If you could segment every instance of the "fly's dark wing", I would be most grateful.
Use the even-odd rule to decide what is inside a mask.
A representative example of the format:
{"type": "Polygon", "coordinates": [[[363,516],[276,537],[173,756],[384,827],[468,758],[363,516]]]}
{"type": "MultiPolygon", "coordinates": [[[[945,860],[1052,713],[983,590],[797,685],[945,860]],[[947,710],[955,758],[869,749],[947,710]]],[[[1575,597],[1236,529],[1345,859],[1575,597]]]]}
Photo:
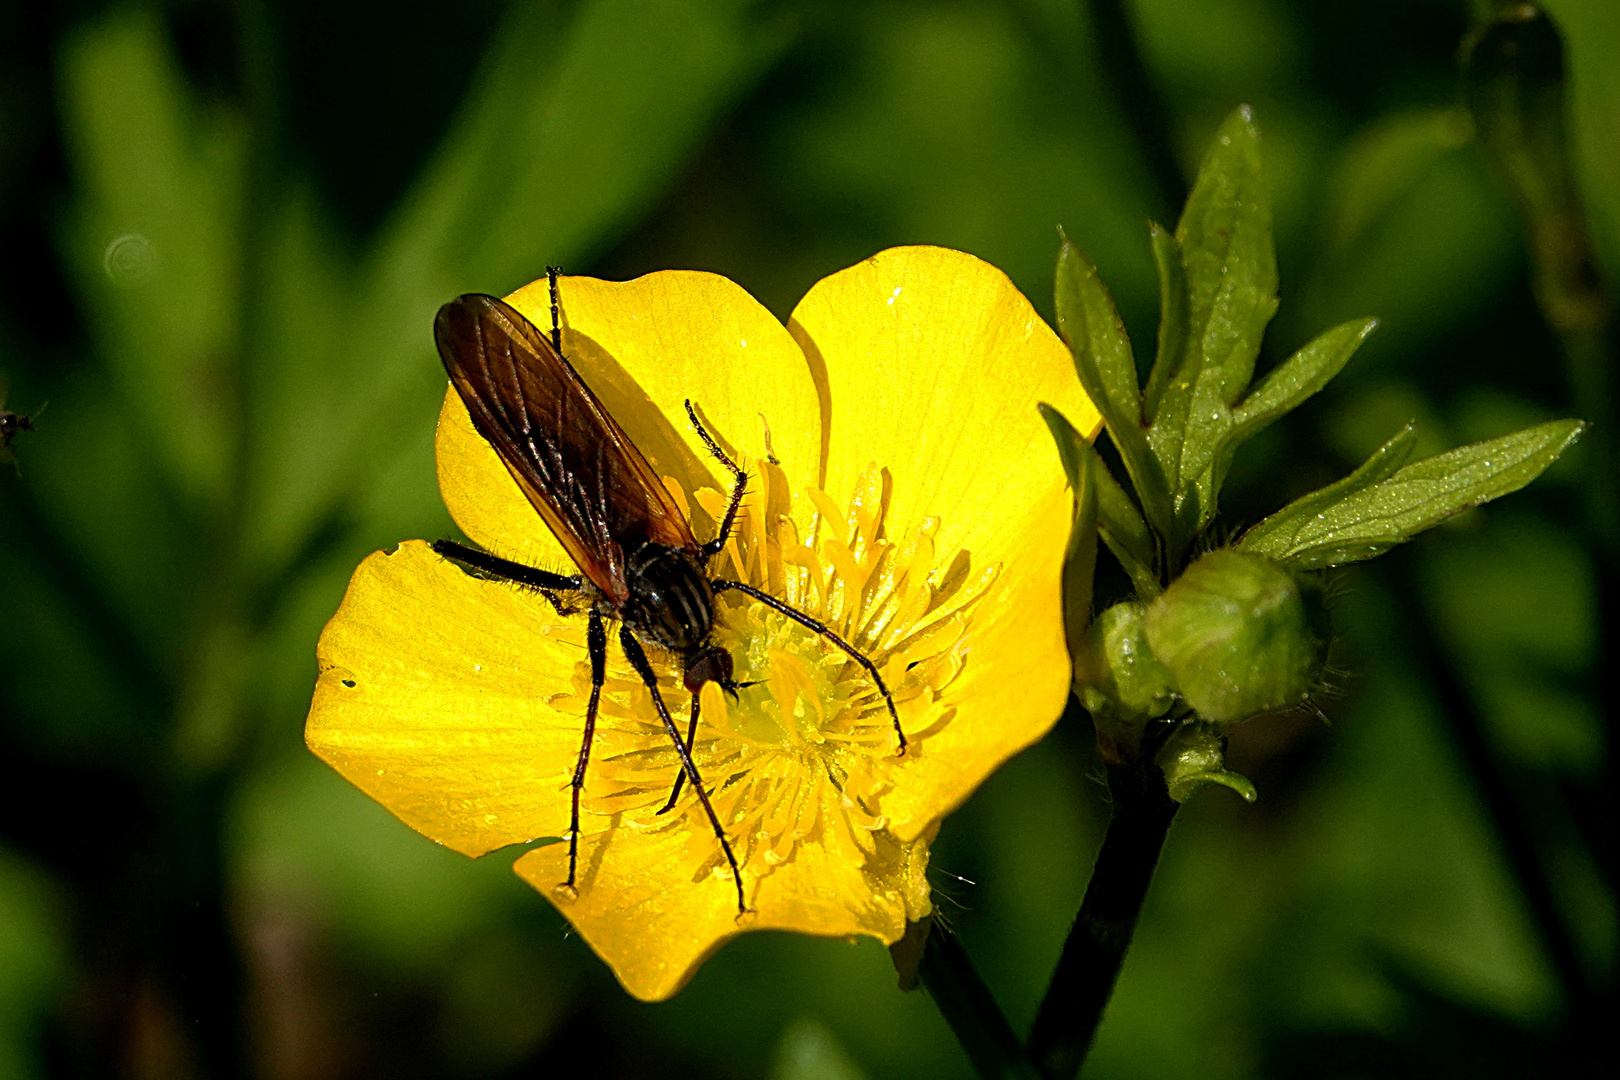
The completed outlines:
{"type": "Polygon", "coordinates": [[[626,555],[647,540],[696,552],[699,548],[684,517],[650,464],[546,335],[505,302],[487,295],[466,294],[442,306],[435,321],[435,338],[443,362],[480,435],[491,444],[532,505],[588,579],[616,606],[630,594],[625,571],[626,555]]]}

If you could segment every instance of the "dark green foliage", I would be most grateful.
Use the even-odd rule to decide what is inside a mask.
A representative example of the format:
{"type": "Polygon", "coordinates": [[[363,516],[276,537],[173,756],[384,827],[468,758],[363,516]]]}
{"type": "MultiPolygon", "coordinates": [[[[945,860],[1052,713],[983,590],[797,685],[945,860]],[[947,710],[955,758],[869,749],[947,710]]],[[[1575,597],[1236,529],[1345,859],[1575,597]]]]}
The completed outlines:
{"type": "Polygon", "coordinates": [[[1375,557],[1460,512],[1517,490],[1543,472],[1580,434],[1585,426],[1577,420],[1554,421],[1500,438],[1463,447],[1404,466],[1399,464],[1411,447],[1410,425],[1397,435],[1345,481],[1302,498],[1253,527],[1238,544],[1243,550],[1269,556],[1299,570],[1319,569],[1375,557]]]}
{"type": "Polygon", "coordinates": [[[1343,367],[1376,324],[1372,319],[1355,320],[1322,334],[1270,373],[1257,388],[1249,389],[1266,328],[1277,309],[1277,272],[1271,232],[1270,192],[1260,163],[1259,135],[1247,106],[1232,113],[1216,134],[1174,236],[1155,225],[1148,230],[1161,287],[1158,351],[1143,395],[1125,329],[1094,266],[1064,236],[1057,264],[1055,299],[1059,328],[1072,348],[1080,380],[1100,409],[1150,523],[1162,541],[1169,564],[1179,564],[1190,544],[1214,519],[1220,490],[1238,446],[1320,389],[1343,367]]]}
{"type": "MultiPolygon", "coordinates": [[[[1319,335],[1249,388],[1266,328],[1277,309],[1277,273],[1271,231],[1270,195],[1260,160],[1258,131],[1247,105],[1234,111],[1217,131],[1174,237],[1153,224],[1148,230],[1161,285],[1159,350],[1143,397],[1128,336],[1097,270],[1063,235],[1055,275],[1055,306],[1060,330],[1072,351],[1080,382],[1099,409],[1144,511],[1136,516],[1116,483],[1086,477],[1098,490],[1098,527],[1146,601],[1177,577],[1190,544],[1214,521],[1220,491],[1238,447],[1311,397],[1339,373],[1378,323],[1370,318],[1350,320],[1319,335]],[[1150,568],[1165,580],[1145,583],[1150,568]]],[[[1517,490],[1548,468],[1586,426],[1570,420],[1553,422],[1403,466],[1411,447],[1411,424],[1349,478],[1298,500],[1246,532],[1242,549],[1283,563],[1299,572],[1372,558],[1463,510],[1517,490]]],[[[1042,407],[1077,492],[1082,470],[1107,469],[1080,445],[1072,425],[1048,406],[1042,407]]]]}
{"type": "MultiPolygon", "coordinates": [[[[1140,382],[1147,425],[1196,337],[1173,213],[1234,102],[1257,102],[1283,286],[1239,416],[1298,347],[1376,312],[1382,324],[1327,394],[1276,420],[1230,459],[1218,507],[1236,529],[1349,472],[1412,415],[1423,419],[1355,483],[1368,487],[1417,458],[1573,414],[1598,422],[1562,464],[1529,489],[1388,558],[1350,567],[1334,614],[1348,675],[1320,702],[1335,722],[1271,716],[1232,729],[1223,760],[1253,778],[1260,800],[1194,799],[1181,813],[1086,1075],[1229,1080],[1271,1076],[1575,1073],[1567,981],[1548,959],[1545,911],[1527,903],[1471,766],[1448,734],[1434,677],[1414,662],[1413,613],[1429,619],[1520,805],[1510,807],[1553,877],[1560,919],[1592,973],[1609,963],[1614,888],[1586,840],[1605,795],[1609,614],[1575,486],[1613,415],[1571,402],[1568,366],[1534,301],[1536,240],[1458,101],[1456,60],[1466,9],[1454,3],[1129,2],[1168,116],[1151,168],[1103,79],[1106,66],[1081,4],[708,2],[409,3],[336,22],[325,5],[190,3],[0,5],[0,364],[13,410],[52,404],[0,488],[0,1075],[118,1076],[165,1066],[206,1076],[305,1074],[467,1078],[529,1075],[966,1078],[971,1068],[925,995],[900,993],[880,947],[757,934],[728,947],[668,1006],[636,1007],[499,855],[472,864],[421,839],[312,761],[300,742],[317,636],[359,557],[407,536],[447,536],[429,448],[442,383],[427,329],[433,308],[455,292],[509,288],[560,262],[568,271],[622,279],[674,265],[725,272],[783,317],[816,279],[894,243],[945,243],[1003,267],[1050,322],[1053,223],[1096,265],[1145,363],[1163,295],[1157,354],[1140,382]]],[[[933,850],[938,900],[1020,1035],[1027,1028],[1093,862],[1105,814],[1090,737],[1073,717],[995,776],[946,826],[933,850]]],[[[1544,223],[1569,223],[1572,194],[1594,219],[1579,299],[1618,268],[1620,26],[1611,3],[1554,3],[1571,127],[1551,140],[1545,107],[1527,108],[1509,152],[1559,143],[1544,223]]],[[[1099,610],[1191,561],[1200,540],[1168,557],[1106,448],[1070,454],[1091,464],[1100,539],[1099,610]]],[[[1600,338],[1582,372],[1612,372],[1613,348],[1600,338]]],[[[1195,486],[1177,529],[1214,509],[1195,486]]],[[[1610,511],[1619,482],[1587,486],[1610,511]]]]}
{"type": "Polygon", "coordinates": [[[1063,415],[1054,408],[1043,403],[1040,408],[1058,446],[1062,462],[1078,501],[1087,486],[1095,492],[1095,528],[1130,576],[1139,594],[1151,597],[1159,588],[1155,567],[1154,539],[1137,508],[1103,463],[1090,443],[1084,440],[1063,415]]]}

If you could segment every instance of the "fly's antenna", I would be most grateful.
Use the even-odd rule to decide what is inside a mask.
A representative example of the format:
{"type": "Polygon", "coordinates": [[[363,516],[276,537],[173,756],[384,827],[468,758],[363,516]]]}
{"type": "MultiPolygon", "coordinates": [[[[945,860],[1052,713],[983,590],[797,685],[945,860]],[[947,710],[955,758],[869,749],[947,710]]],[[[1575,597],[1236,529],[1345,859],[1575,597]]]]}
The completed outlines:
{"type": "Polygon", "coordinates": [[[547,274],[549,286],[552,323],[552,343],[559,356],[562,355],[562,340],[560,322],[559,278],[561,268],[557,266],[547,266],[547,274]]]}

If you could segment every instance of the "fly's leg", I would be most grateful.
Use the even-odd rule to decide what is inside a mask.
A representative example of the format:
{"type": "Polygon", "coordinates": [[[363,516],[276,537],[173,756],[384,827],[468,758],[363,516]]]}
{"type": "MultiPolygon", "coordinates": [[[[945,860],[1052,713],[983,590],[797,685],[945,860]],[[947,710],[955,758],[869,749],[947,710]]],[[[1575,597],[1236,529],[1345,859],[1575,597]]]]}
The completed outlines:
{"type": "Polygon", "coordinates": [[[683,772],[697,793],[726,859],[733,873],[736,888],[739,917],[748,912],[740,870],[732,849],[703,785],[689,752],[658,691],[657,678],[642,647],[627,627],[621,626],[620,641],[625,655],[647,686],[658,714],[675,746],[681,760],[683,772]]]}
{"type": "MultiPolygon", "coordinates": [[[[695,742],[695,736],[699,720],[700,700],[698,693],[693,693],[692,697],[689,724],[685,745],[689,753],[695,742]]],[[[685,774],[684,770],[678,774],[670,796],[666,804],[657,814],[661,815],[667,813],[675,807],[685,779],[685,774]]]]}
{"type": "Polygon", "coordinates": [[[601,615],[593,609],[589,615],[587,638],[587,646],[591,669],[592,685],[586,713],[586,719],[580,752],[572,780],[572,801],[569,840],[569,869],[565,888],[575,892],[580,818],[580,804],[595,727],[601,690],[605,680],[606,640],[605,627],[601,615]]]}
{"type": "Polygon", "coordinates": [[[701,546],[701,553],[705,560],[719,553],[725,546],[747,488],[747,475],[744,470],[729,458],[700,421],[691,400],[685,400],[685,409],[700,438],[711,453],[733,475],[733,489],[716,538],[701,546]]]}
{"type": "Polygon", "coordinates": [[[562,337],[560,325],[560,298],[558,277],[561,271],[561,267],[553,266],[547,266],[547,274],[549,287],[552,324],[552,344],[559,356],[563,355],[562,350],[562,337]]]}
{"type": "Polygon", "coordinates": [[[783,601],[763,591],[741,582],[719,579],[710,581],[715,594],[728,589],[739,591],[827,639],[865,669],[882,695],[893,722],[898,741],[898,756],[905,753],[907,743],[892,696],[877,668],[870,659],[824,624],[792,607],[783,601]]]}
{"type": "MultiPolygon", "coordinates": [[[[692,695],[691,712],[686,740],[686,745],[689,753],[695,743],[695,736],[699,720],[700,706],[699,692],[692,695]]],[[[736,701],[739,690],[759,684],[755,681],[741,682],[729,679],[713,680],[736,701]]],[[[685,771],[678,773],[669,798],[666,804],[657,814],[664,814],[673,809],[682,790],[685,780],[685,771]]]]}
{"type": "Polygon", "coordinates": [[[437,554],[496,578],[538,590],[544,594],[560,614],[568,614],[577,609],[570,609],[561,599],[561,594],[578,593],[583,589],[583,580],[577,575],[567,576],[513,562],[450,540],[438,540],[429,545],[437,554]]]}

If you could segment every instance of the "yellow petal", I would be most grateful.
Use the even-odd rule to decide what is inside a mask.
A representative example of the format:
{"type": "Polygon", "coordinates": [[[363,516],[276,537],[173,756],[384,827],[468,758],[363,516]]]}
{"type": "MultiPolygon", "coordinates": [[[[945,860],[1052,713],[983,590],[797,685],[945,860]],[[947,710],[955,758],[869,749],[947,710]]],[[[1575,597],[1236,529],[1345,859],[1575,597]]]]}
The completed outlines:
{"type": "MultiPolygon", "coordinates": [[[[683,401],[692,400],[705,424],[730,453],[765,459],[770,452],[795,476],[812,476],[820,453],[821,425],[817,392],[799,348],[782,323],[743,289],[719,275],[690,271],[662,271],[624,283],[572,276],[559,279],[565,355],[660,475],[675,476],[688,493],[706,486],[729,492],[731,480],[706,450],[685,416],[683,401]]],[[[475,542],[509,558],[572,573],[570,566],[492,450],[475,432],[453,389],[447,393],[436,442],[441,493],[455,521],[475,542]]],[[[543,278],[510,295],[509,302],[544,331],[551,326],[549,285],[543,278]]]]}
{"type": "MultiPolygon", "coordinates": [[[[1007,757],[1044,734],[1061,711],[1069,680],[1058,593],[1070,511],[1060,467],[1034,403],[1054,402],[1085,431],[1098,426],[1061,344],[1001,273],[962,253],[917,248],[885,252],[816,286],[799,306],[790,333],[740,288],[712,275],[669,271],[626,283],[562,279],[566,355],[648,458],[710,527],[719,503],[700,489],[730,486],[683,415],[690,397],[727,449],[782,466],[755,469],[755,499],[772,509],[734,534],[733,558],[746,546],[743,574],[760,573],[770,550],[838,567],[846,617],[885,612],[900,569],[956,594],[941,609],[934,591],[914,585],[897,635],[930,677],[899,694],[902,716],[927,717],[907,757],[871,756],[820,731],[829,716],[817,685],[829,669],[804,667],[803,685],[771,685],[779,715],[794,715],[796,695],[813,695],[798,734],[808,755],[844,755],[846,779],[800,764],[788,744],[750,743],[714,686],[705,690],[705,724],[695,748],[743,865],[749,914],[738,919],[734,879],[689,788],[678,814],[656,814],[674,777],[674,754],[615,647],[587,784],[577,894],[562,895],[569,845],[557,842],[525,854],[515,869],[558,905],[636,997],[669,997],[719,944],[745,930],[772,928],[894,941],[929,910],[927,848],[942,818],[1007,757]],[[881,547],[902,544],[887,569],[881,547]],[[819,551],[813,523],[825,517],[819,551]]],[[[540,596],[470,577],[415,542],[363,562],[320,644],[321,675],[306,736],[315,752],[417,829],[467,854],[566,832],[584,694],[583,619],[559,617],[540,596]]],[[[441,489],[452,515],[473,540],[511,558],[568,572],[563,554],[450,392],[437,433],[441,489]]],[[[510,298],[539,327],[550,326],[550,290],[540,281],[510,298]]],[[[906,678],[906,650],[880,659],[896,687],[906,678]]]]}
{"type": "Polygon", "coordinates": [[[577,899],[558,893],[567,873],[568,844],[553,844],[525,854],[514,867],[525,880],[553,900],[592,948],[606,961],[630,993],[646,1001],[664,1000],[678,991],[707,957],[738,933],[774,928],[830,936],[871,935],[891,944],[903,935],[906,923],[930,911],[924,873],[931,832],[907,844],[880,837],[878,855],[864,867],[839,857],[825,844],[800,844],[789,862],[766,875],[745,874],[745,886],[751,911],[739,917],[731,873],[723,861],[693,864],[691,850],[716,851],[707,823],[690,814],[678,826],[651,831],[617,828],[581,838],[577,899]]]}
{"type": "Polygon", "coordinates": [[[1054,445],[1036,406],[1041,400],[1055,404],[1083,431],[1094,436],[1101,418],[1081,390],[1067,349],[1002,272],[970,255],[938,248],[897,248],[818,282],[796,308],[789,325],[808,356],[824,369],[830,431],[826,489],[835,501],[849,497],[872,462],[888,469],[893,479],[885,532],[902,537],[927,515],[941,520],[933,545],[944,557],[965,550],[973,572],[999,565],[998,577],[974,612],[969,638],[958,646],[964,667],[942,698],[953,719],[902,759],[883,807],[895,835],[907,840],[957,806],[1002,762],[1043,735],[1060,715],[1068,693],[1069,664],[1063,631],[1059,581],[1070,521],[1069,497],[1054,445]]]}
{"type": "Polygon", "coordinates": [[[902,537],[926,514],[943,521],[936,543],[941,553],[967,548],[978,565],[997,560],[1065,484],[1055,446],[1036,408],[1041,400],[1058,406],[1081,431],[1094,436],[1101,418],[1080,388],[1068,349],[1000,270],[972,256],[940,247],[892,248],[817,283],[797,306],[788,324],[808,357],[826,371],[831,439],[824,490],[841,504],[871,462],[887,468],[895,479],[886,532],[902,537]]]}
{"type": "Polygon", "coordinates": [[[569,822],[567,784],[580,746],[580,719],[551,709],[547,700],[570,689],[569,677],[584,654],[582,620],[561,618],[539,596],[468,576],[419,541],[409,541],[390,554],[375,553],[358,566],[340,608],[323,631],[317,650],[319,674],[305,736],[314,753],[416,830],[464,854],[479,855],[502,845],[565,833],[569,822]]]}
{"type": "Polygon", "coordinates": [[[974,607],[968,636],[956,646],[964,658],[960,674],[948,684],[939,702],[954,714],[948,723],[919,742],[898,764],[893,788],[881,802],[892,832],[904,841],[957,808],[983,781],[1011,756],[1042,738],[1061,715],[1069,693],[1070,665],[1058,601],[1063,553],[1072,516],[1067,504],[1052,500],[1043,518],[1032,519],[1021,546],[1005,553],[1002,568],[984,602],[974,607]]]}

